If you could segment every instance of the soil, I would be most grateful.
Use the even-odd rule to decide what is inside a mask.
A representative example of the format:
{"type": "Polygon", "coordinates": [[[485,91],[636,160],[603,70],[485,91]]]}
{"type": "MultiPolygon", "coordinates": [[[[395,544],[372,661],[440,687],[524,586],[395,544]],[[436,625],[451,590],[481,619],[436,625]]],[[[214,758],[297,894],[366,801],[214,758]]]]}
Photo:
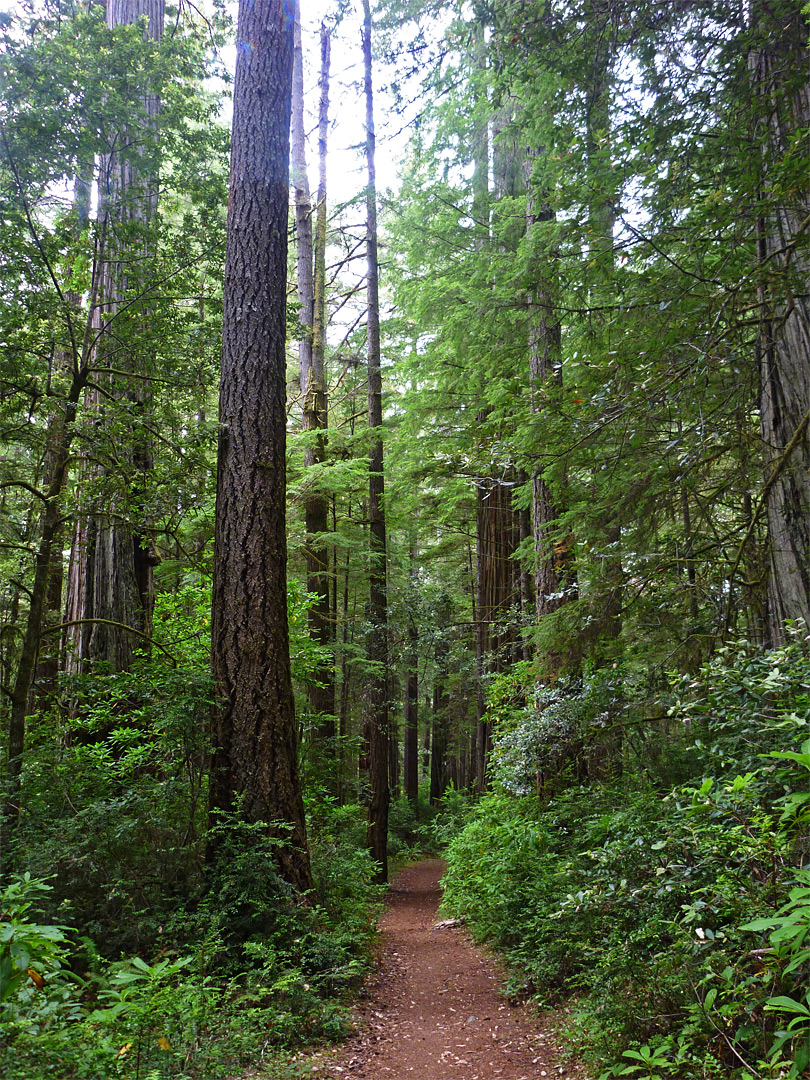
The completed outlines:
{"type": "Polygon", "coordinates": [[[381,923],[382,966],[361,1009],[361,1033],[340,1048],[323,1054],[314,1065],[313,1076],[335,1080],[502,1080],[581,1080],[584,1074],[577,1065],[562,1059],[553,1015],[539,1016],[527,1007],[510,1004],[502,990],[504,976],[496,961],[472,944],[462,928],[453,920],[436,920],[441,896],[439,881],[445,866],[437,860],[417,863],[400,872],[391,886],[386,914],[381,923]]]}

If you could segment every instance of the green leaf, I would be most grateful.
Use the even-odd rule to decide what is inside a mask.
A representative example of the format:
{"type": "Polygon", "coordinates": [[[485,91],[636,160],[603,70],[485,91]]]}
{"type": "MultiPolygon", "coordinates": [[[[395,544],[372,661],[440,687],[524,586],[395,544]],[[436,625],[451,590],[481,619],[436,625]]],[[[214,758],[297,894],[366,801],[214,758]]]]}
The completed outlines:
{"type": "Polygon", "coordinates": [[[764,1007],[767,1011],[780,1011],[799,1014],[810,1017],[810,1009],[803,1003],[786,996],[776,996],[778,997],[769,998],[764,1007]]]}
{"type": "Polygon", "coordinates": [[[760,918],[742,925],[738,928],[745,931],[760,931],[773,929],[776,925],[782,921],[776,918],[760,918]]]}

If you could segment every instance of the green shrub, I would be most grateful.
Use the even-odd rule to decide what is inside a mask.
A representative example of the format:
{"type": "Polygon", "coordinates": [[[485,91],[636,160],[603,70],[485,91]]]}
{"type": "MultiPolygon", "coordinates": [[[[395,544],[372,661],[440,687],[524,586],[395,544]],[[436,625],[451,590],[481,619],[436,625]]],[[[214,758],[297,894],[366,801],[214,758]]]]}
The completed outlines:
{"type": "Polygon", "coordinates": [[[569,731],[558,718],[566,714],[580,736],[592,721],[606,684],[598,692],[562,690],[511,698],[496,768],[497,789],[478,804],[467,827],[449,844],[445,905],[453,914],[465,914],[475,933],[502,948],[511,966],[511,989],[544,998],[565,997],[575,1002],[572,1034],[582,1049],[607,1069],[602,1075],[702,1077],[801,1076],[809,1056],[810,894],[805,869],[810,828],[808,709],[810,674],[807,641],[797,632],[784,648],[766,653],[744,643],[712,660],[695,676],[676,682],[670,707],[653,709],[665,725],[678,767],[691,760],[694,778],[661,792],[659,767],[653,784],[640,756],[652,731],[637,735],[634,756],[623,750],[623,772],[610,780],[577,787],[571,774],[552,798],[532,792],[532,770],[544,764],[541,736],[569,731]],[[533,716],[538,702],[551,710],[548,717],[533,716]],[[759,932],[759,947],[752,947],[752,933],[759,932]]]}

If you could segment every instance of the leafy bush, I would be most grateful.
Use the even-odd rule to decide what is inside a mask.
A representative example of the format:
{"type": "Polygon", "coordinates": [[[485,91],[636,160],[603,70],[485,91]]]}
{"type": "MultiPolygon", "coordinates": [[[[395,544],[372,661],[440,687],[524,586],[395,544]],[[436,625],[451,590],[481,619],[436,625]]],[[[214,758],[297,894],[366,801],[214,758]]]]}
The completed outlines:
{"type": "MultiPolygon", "coordinates": [[[[13,1080],[52,1076],[90,1080],[234,1076],[260,1060],[313,1040],[346,1034],[349,996],[372,958],[379,890],[372,882],[375,869],[365,849],[365,810],[310,800],[312,859],[318,894],[302,902],[277,873],[276,844],[266,827],[222,818],[213,835],[207,833],[207,738],[213,691],[207,670],[208,608],[205,584],[188,584],[158,602],[155,636],[164,648],[126,674],[97,673],[66,684],[64,703],[29,719],[29,741],[22,780],[22,812],[15,842],[15,861],[30,870],[3,893],[0,933],[0,989],[4,1037],[0,1045],[0,1076],[13,1080]],[[208,840],[221,856],[213,866],[203,858],[208,840]]],[[[289,592],[295,661],[303,671],[312,665],[306,637],[306,594],[294,585],[289,592]]]]}
{"type": "MultiPolygon", "coordinates": [[[[808,706],[810,663],[806,639],[797,631],[785,647],[767,653],[744,643],[719,655],[695,676],[675,682],[670,709],[658,709],[679,767],[691,760],[694,779],[660,791],[661,768],[652,777],[624,751],[624,773],[609,782],[560,789],[552,799],[526,794],[541,752],[538,732],[562,731],[558,716],[570,714],[570,691],[544,691],[511,711],[495,744],[505,747],[496,767],[497,789],[475,807],[470,823],[450,844],[444,904],[451,913],[465,913],[475,933],[503,948],[512,968],[512,992],[576,1000],[573,1036],[582,1048],[608,1068],[602,1075],[702,1077],[802,1076],[809,1061],[810,1004],[805,993],[810,975],[810,890],[805,869],[810,829],[808,706]],[[549,707],[551,718],[533,716],[538,701],[549,707]]],[[[574,703],[581,733],[601,696],[586,689],[574,703]]]]}
{"type": "Polygon", "coordinates": [[[47,897],[48,885],[29,878],[11,884],[3,895],[4,921],[0,926],[0,968],[6,989],[5,1041],[0,1049],[0,1072],[10,1079],[51,1075],[91,1080],[190,1077],[206,1080],[231,1075],[265,1056],[315,1039],[343,1037],[348,1029],[347,994],[358,986],[372,955],[379,888],[371,884],[375,869],[367,852],[324,832],[313,841],[313,862],[320,895],[303,904],[276,873],[275,844],[264,827],[223,820],[216,831],[219,855],[205,895],[195,904],[169,913],[157,932],[151,955],[104,961],[88,940],[82,950],[73,946],[66,928],[46,925],[32,918],[33,902],[47,897]],[[83,980],[71,975],[69,964],[85,967],[83,980]]]}
{"type": "Polygon", "coordinates": [[[423,819],[417,830],[423,849],[430,852],[443,852],[456,836],[463,830],[470,819],[473,803],[469,792],[457,789],[452,783],[440,798],[438,806],[430,807],[427,803],[423,819]]]}
{"type": "Polygon", "coordinates": [[[65,926],[47,925],[33,919],[37,903],[53,888],[46,881],[32,878],[29,872],[21,877],[11,880],[0,893],[0,1017],[4,1023],[24,1023],[34,1030],[52,1023],[58,1014],[70,1006],[75,988],[66,977],[65,960],[69,943],[65,926]]]}

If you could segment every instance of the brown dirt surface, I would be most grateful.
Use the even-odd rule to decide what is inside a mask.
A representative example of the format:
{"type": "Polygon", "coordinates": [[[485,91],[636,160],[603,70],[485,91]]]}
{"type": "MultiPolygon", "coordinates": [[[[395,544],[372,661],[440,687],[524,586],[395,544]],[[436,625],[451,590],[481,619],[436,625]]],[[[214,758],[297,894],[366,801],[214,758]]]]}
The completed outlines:
{"type": "Polygon", "coordinates": [[[526,1007],[511,1005],[502,993],[503,973],[496,961],[472,944],[463,930],[449,920],[436,920],[441,896],[439,881],[445,865],[435,860],[417,863],[400,872],[391,886],[387,910],[381,922],[382,966],[361,1009],[362,1033],[336,1050],[322,1054],[314,1065],[313,1076],[338,1080],[528,1080],[582,1080],[583,1074],[578,1066],[560,1058],[560,1040],[551,1016],[538,1016],[526,1007]]]}

